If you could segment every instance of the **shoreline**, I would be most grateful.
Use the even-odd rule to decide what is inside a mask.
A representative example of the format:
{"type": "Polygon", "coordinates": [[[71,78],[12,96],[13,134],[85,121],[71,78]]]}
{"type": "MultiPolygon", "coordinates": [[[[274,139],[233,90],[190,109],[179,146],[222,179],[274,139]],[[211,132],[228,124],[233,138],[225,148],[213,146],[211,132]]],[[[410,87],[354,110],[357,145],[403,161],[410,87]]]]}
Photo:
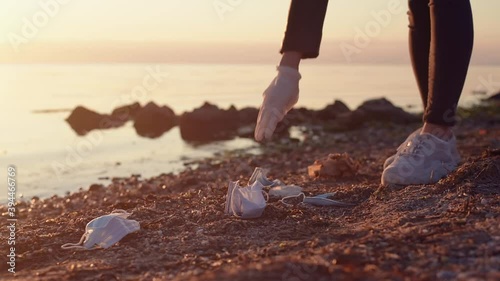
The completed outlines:
{"type": "MultiPolygon", "coordinates": [[[[33,197],[42,198],[48,198],[54,195],[63,196],[94,184],[98,184],[109,185],[111,178],[122,178],[130,176],[132,174],[142,174],[144,178],[152,177],[163,172],[161,171],[159,159],[151,159],[154,163],[158,162],[153,170],[158,171],[145,170],[138,164],[133,156],[123,157],[122,157],[108,163],[91,171],[86,171],[87,175],[79,178],[76,182],[70,179],[58,183],[58,186],[73,186],[57,192],[52,193],[45,191],[44,194],[39,194],[30,195],[30,193],[22,192],[23,197],[18,199],[29,200],[33,197]],[[100,178],[108,178],[109,180],[104,181],[100,178]]],[[[207,158],[209,159],[218,156],[215,154],[231,154],[231,150],[246,151],[253,151],[258,150],[257,154],[264,153],[263,146],[255,142],[248,143],[242,147],[242,144],[230,144],[231,142],[242,143],[249,141],[253,141],[253,137],[251,133],[247,134],[245,133],[230,140],[219,140],[204,142],[198,142],[181,141],[183,146],[187,146],[194,151],[201,147],[203,152],[196,155],[192,153],[187,157],[182,155],[167,164],[169,173],[177,174],[182,172],[189,162],[202,161],[207,158]]],[[[307,134],[312,133],[306,130],[315,122],[321,122],[327,124],[322,128],[331,131],[339,130],[338,126],[329,127],[331,122],[335,122],[338,118],[331,115],[331,111],[339,110],[339,108],[335,102],[322,109],[315,109],[299,108],[292,111],[282,123],[288,123],[284,129],[289,128],[290,133],[280,135],[279,138],[288,138],[289,137],[295,141],[301,141],[307,134]],[[319,118],[334,118],[331,120],[316,120],[319,118]],[[304,121],[310,119],[310,121],[304,121]]],[[[494,111],[494,103],[489,104],[479,99],[476,104],[468,107],[460,107],[458,113],[463,117],[480,113],[484,108],[487,111],[494,111]]],[[[29,188],[43,189],[40,184],[34,185],[30,183],[29,188]]],[[[175,132],[167,131],[166,134],[173,133],[180,134],[177,126],[172,129],[175,132]]],[[[416,116],[421,116],[422,112],[407,112],[416,116]]],[[[242,111],[250,109],[248,106],[237,110],[242,111]]],[[[340,134],[350,130],[341,128],[340,134]]],[[[131,129],[130,123],[126,128],[127,130],[131,129]]],[[[2,204],[8,199],[5,199],[0,202],[2,204]]],[[[247,126],[243,126],[246,132],[247,126]]],[[[340,110],[344,110],[341,105],[340,110]]],[[[246,116],[247,119],[253,119],[246,116]]],[[[347,125],[352,122],[346,122],[347,125]]],[[[392,110],[397,107],[388,109],[392,110]]],[[[370,127],[371,123],[366,126],[370,127]]],[[[102,132],[109,132],[105,130],[102,132]]]]}

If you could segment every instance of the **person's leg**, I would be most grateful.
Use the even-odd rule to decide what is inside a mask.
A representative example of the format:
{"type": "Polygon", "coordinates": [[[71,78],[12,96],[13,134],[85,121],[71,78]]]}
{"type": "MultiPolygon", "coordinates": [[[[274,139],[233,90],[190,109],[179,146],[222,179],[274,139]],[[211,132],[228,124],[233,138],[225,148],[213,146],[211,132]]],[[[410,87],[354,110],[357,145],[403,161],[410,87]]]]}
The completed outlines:
{"type": "Polygon", "coordinates": [[[466,78],[473,46],[473,21],[470,0],[430,0],[429,4],[430,9],[431,42],[430,46],[429,61],[428,94],[427,105],[424,112],[424,122],[423,133],[432,133],[446,140],[452,136],[451,127],[456,123],[456,109],[466,78]]]}
{"type": "MultiPolygon", "coordinates": [[[[427,106],[429,78],[429,58],[431,35],[429,0],[408,0],[409,40],[409,51],[413,70],[423,105],[424,112],[427,106]]],[[[419,128],[409,135],[407,139],[403,143],[398,150],[405,144],[420,134],[422,128],[419,128]]],[[[383,165],[384,170],[395,160],[397,153],[387,158],[383,165]]]]}
{"type": "Polygon", "coordinates": [[[450,129],[455,124],[455,111],[465,80],[472,50],[473,34],[472,14],[469,0],[429,0],[430,18],[430,47],[428,51],[428,87],[423,83],[425,75],[425,45],[426,35],[425,30],[419,29],[426,24],[420,21],[423,16],[423,0],[410,0],[410,47],[414,70],[424,103],[424,125],[419,133],[412,134],[398,150],[391,163],[384,170],[382,177],[382,184],[402,184],[400,185],[434,183],[454,170],[459,163],[460,159],[456,146],[456,141],[450,129]]]}
{"type": "Polygon", "coordinates": [[[409,21],[409,46],[410,56],[414,73],[422,100],[424,112],[427,106],[429,79],[429,58],[431,39],[431,27],[430,12],[428,4],[430,0],[409,0],[408,3],[409,9],[408,13],[409,21]]]}

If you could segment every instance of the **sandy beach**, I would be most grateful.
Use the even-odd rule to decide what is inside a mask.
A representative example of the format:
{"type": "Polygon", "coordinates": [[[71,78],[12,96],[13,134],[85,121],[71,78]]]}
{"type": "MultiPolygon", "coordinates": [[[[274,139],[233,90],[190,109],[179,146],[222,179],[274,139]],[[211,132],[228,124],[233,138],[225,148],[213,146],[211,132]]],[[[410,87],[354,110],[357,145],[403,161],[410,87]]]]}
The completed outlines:
{"type": "MultiPolygon", "coordinates": [[[[303,140],[285,138],[265,145],[265,154],[253,155],[238,151],[200,161],[185,163],[186,169],[178,175],[162,174],[148,179],[136,174],[126,178],[114,178],[109,186],[95,184],[63,197],[35,198],[17,203],[16,244],[16,275],[7,272],[7,264],[3,262],[0,278],[6,280],[299,280],[498,280],[500,257],[500,125],[498,112],[487,115],[479,110],[460,121],[455,131],[463,161],[457,170],[436,184],[390,188],[379,185],[383,162],[418,125],[398,125],[390,123],[365,124],[359,129],[343,132],[333,132],[325,126],[311,126],[305,131],[303,140]],[[224,214],[224,203],[229,181],[239,180],[245,185],[255,166],[269,169],[269,178],[301,186],[307,196],[336,191],[335,200],[356,204],[351,208],[321,207],[306,205],[286,206],[277,199],[270,199],[262,217],[251,220],[244,220],[224,214]],[[140,222],[140,231],[130,234],[109,249],[87,250],[61,250],[61,244],[79,241],[88,221],[120,208],[133,213],[130,218],[140,222]],[[337,179],[310,178],[306,167],[330,153],[346,153],[360,164],[356,175],[337,179]]],[[[2,232],[0,241],[8,241],[8,233],[2,232]]],[[[1,206],[2,216],[7,214],[7,206],[1,206]]]]}

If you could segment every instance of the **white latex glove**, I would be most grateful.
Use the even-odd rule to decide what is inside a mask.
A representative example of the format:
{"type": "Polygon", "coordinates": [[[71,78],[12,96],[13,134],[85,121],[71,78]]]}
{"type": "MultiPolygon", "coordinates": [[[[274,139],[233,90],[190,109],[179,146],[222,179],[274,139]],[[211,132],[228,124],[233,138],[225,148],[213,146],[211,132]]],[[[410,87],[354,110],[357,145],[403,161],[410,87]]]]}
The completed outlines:
{"type": "Polygon", "coordinates": [[[277,66],[278,75],[273,80],[270,85],[263,94],[264,99],[259,112],[254,136],[257,141],[270,140],[277,125],[284,117],[289,110],[297,103],[299,96],[299,82],[301,76],[297,69],[285,66],[277,66]]]}

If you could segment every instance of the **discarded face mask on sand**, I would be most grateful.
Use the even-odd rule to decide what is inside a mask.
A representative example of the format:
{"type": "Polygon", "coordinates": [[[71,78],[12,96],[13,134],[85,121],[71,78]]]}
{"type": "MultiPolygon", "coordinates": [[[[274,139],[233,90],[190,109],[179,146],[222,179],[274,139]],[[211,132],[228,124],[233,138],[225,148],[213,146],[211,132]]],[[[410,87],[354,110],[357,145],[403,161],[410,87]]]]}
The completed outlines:
{"type": "Polygon", "coordinates": [[[294,196],[299,195],[302,191],[302,187],[294,185],[287,185],[278,179],[271,181],[267,179],[267,174],[268,170],[263,168],[257,167],[250,178],[249,183],[250,185],[254,182],[259,182],[265,187],[270,188],[269,192],[269,196],[281,198],[289,196],[294,196]]]}
{"type": "Polygon", "coordinates": [[[244,219],[251,219],[261,217],[266,206],[269,195],[264,191],[264,187],[276,187],[284,184],[278,180],[271,181],[266,178],[267,170],[257,167],[254,171],[250,178],[247,186],[243,187],[238,184],[238,181],[229,183],[228,190],[226,197],[225,208],[225,213],[244,219]],[[265,194],[266,198],[263,198],[265,194]]]}
{"type": "Polygon", "coordinates": [[[75,248],[91,250],[92,249],[103,248],[105,249],[111,247],[125,236],[130,233],[140,230],[139,222],[132,220],[126,218],[132,214],[122,210],[115,210],[110,214],[101,216],[90,221],[86,226],[85,232],[78,243],[67,243],[61,246],[62,249],[70,249],[75,248]]]}
{"type": "Polygon", "coordinates": [[[268,195],[263,189],[264,186],[258,181],[256,181],[251,185],[244,187],[239,186],[237,181],[235,182],[231,182],[230,181],[226,198],[225,209],[225,214],[230,214],[243,219],[248,219],[257,218],[261,216],[266,206],[266,199],[264,198],[264,194],[268,195]]]}
{"type": "Polygon", "coordinates": [[[333,200],[328,198],[334,195],[334,193],[330,193],[309,197],[305,196],[301,187],[293,185],[286,185],[279,180],[270,181],[266,176],[268,170],[257,167],[254,171],[249,180],[248,186],[242,187],[238,185],[238,181],[229,183],[228,191],[226,196],[225,209],[225,213],[244,219],[249,219],[261,217],[267,204],[267,200],[263,197],[266,195],[268,200],[269,195],[282,198],[280,201],[285,205],[292,206],[302,203],[309,204],[316,206],[324,206],[351,207],[356,205],[333,200]],[[270,188],[268,195],[264,190],[265,187],[270,188]]]}
{"type": "Polygon", "coordinates": [[[257,167],[256,167],[249,180],[249,185],[253,184],[254,182],[258,182],[265,187],[273,187],[283,185],[285,184],[278,179],[271,181],[267,179],[267,174],[268,170],[263,168],[257,167]]]}
{"type": "MultiPolygon", "coordinates": [[[[356,204],[346,203],[328,198],[335,196],[335,193],[329,193],[312,196],[306,196],[302,191],[301,187],[294,185],[286,185],[279,180],[270,181],[266,178],[267,170],[262,168],[256,167],[249,181],[250,183],[255,182],[259,182],[266,187],[270,187],[269,195],[272,196],[282,198],[280,201],[286,205],[295,205],[302,203],[318,206],[352,207],[356,204]]],[[[345,154],[343,157],[347,157],[345,154]]]]}

